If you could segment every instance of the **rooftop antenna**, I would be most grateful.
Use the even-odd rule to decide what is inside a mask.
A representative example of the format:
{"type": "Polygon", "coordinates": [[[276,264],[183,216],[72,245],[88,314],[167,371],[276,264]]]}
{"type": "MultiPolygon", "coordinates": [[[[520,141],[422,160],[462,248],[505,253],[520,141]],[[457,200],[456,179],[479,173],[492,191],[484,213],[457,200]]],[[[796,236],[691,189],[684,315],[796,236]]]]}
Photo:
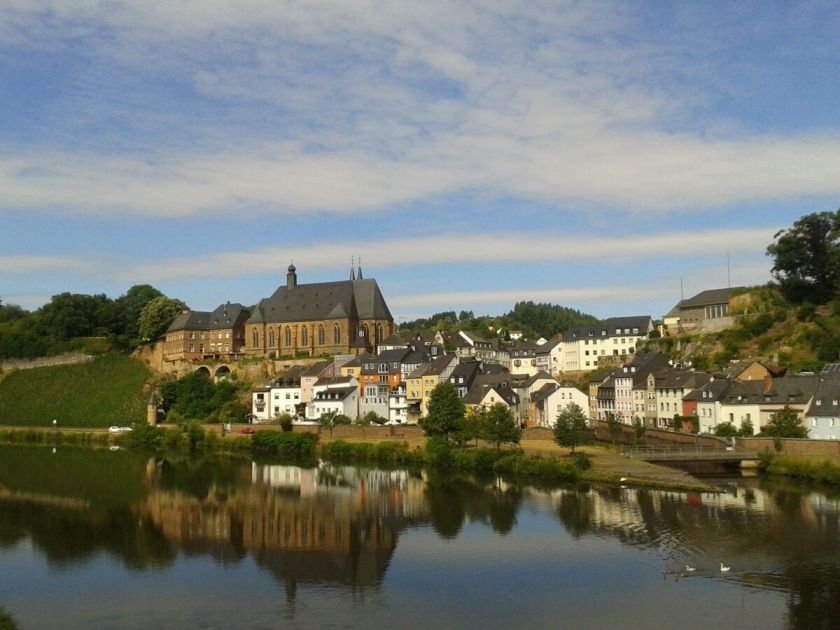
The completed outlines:
{"type": "Polygon", "coordinates": [[[731,274],[730,257],[730,253],[728,249],[727,252],[727,288],[731,288],[731,274]]]}

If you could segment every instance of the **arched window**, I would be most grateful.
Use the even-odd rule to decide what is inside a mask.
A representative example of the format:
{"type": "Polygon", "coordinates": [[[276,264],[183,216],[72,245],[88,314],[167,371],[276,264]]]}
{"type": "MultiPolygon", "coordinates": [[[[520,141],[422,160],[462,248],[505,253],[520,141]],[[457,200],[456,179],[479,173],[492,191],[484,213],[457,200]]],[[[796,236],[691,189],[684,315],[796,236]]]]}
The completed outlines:
{"type": "Polygon", "coordinates": [[[305,347],[306,346],[308,345],[308,330],[306,326],[303,326],[301,330],[301,345],[305,347]]]}
{"type": "Polygon", "coordinates": [[[290,347],[292,344],[292,339],[291,328],[287,326],[285,329],[285,346],[290,347]]]}
{"type": "Polygon", "coordinates": [[[382,331],[382,327],[381,323],[376,325],[376,342],[377,344],[383,340],[382,331]]]}
{"type": "Polygon", "coordinates": [[[370,333],[369,328],[367,324],[364,324],[363,328],[364,332],[364,338],[367,340],[371,339],[370,338],[370,333]]]}
{"type": "Polygon", "coordinates": [[[333,335],[333,343],[336,344],[340,344],[341,342],[341,332],[340,327],[338,323],[337,322],[334,326],[333,335]]]}
{"type": "Polygon", "coordinates": [[[325,345],[325,333],[323,325],[319,325],[318,330],[318,335],[317,339],[318,341],[318,345],[321,346],[325,345]]]}
{"type": "Polygon", "coordinates": [[[274,347],[275,345],[275,332],[273,328],[269,328],[268,339],[268,346],[270,347],[274,347]]]}
{"type": "Polygon", "coordinates": [[[252,344],[254,348],[260,347],[259,346],[259,334],[258,332],[255,328],[252,332],[252,344]]]}

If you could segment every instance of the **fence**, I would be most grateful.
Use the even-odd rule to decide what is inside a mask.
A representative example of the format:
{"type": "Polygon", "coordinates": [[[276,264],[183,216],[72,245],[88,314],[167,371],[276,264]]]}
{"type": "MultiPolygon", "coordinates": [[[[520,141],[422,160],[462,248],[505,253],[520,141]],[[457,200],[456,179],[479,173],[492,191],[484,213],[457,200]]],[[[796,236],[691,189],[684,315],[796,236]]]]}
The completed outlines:
{"type": "Polygon", "coordinates": [[[12,359],[4,360],[0,366],[4,370],[16,370],[29,369],[41,367],[47,367],[69,365],[86,363],[94,361],[94,355],[78,354],[73,354],[66,354],[53,357],[46,357],[34,359],[12,359]]]}

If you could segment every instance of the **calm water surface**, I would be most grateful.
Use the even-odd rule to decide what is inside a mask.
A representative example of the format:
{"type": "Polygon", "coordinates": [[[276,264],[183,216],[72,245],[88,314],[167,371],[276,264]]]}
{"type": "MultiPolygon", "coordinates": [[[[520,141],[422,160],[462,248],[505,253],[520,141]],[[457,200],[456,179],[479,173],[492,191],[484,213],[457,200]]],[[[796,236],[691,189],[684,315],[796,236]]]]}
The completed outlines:
{"type": "Polygon", "coordinates": [[[506,627],[651,628],[826,628],[840,625],[840,497],[815,488],[755,479],[729,481],[725,494],[698,494],[583,485],[546,488],[510,485],[500,480],[443,479],[415,472],[374,470],[324,465],[313,468],[216,460],[154,460],[136,453],[0,446],[0,602],[24,628],[506,627]],[[727,574],[719,570],[722,561],[732,568],[727,574]]]}

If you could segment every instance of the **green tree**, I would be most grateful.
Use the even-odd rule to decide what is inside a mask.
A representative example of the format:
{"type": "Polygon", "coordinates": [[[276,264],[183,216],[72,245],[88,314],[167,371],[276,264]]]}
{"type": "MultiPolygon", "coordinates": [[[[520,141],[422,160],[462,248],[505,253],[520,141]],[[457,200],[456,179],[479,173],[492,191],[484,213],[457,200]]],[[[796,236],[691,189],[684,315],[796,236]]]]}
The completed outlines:
{"type": "Polygon", "coordinates": [[[496,444],[497,451],[499,451],[502,443],[519,444],[521,432],[508,406],[503,403],[496,403],[488,408],[480,408],[477,414],[480,438],[496,444]]]}
{"type": "Polygon", "coordinates": [[[478,445],[478,441],[481,435],[481,431],[479,413],[478,414],[474,408],[466,413],[464,424],[463,439],[465,443],[474,440],[476,448],[478,445]]]}
{"type": "Polygon", "coordinates": [[[370,414],[377,415],[372,411],[365,414],[361,415],[357,417],[354,424],[362,429],[362,433],[363,439],[365,436],[365,428],[371,425],[372,421],[370,414]]]}
{"type": "Polygon", "coordinates": [[[806,438],[808,434],[808,429],[802,425],[797,412],[787,405],[783,408],[772,415],[769,423],[764,427],[763,434],[767,436],[779,438],[806,438]]]}
{"type": "Polygon", "coordinates": [[[163,295],[159,290],[147,284],[131,286],[126,293],[115,300],[114,319],[112,330],[117,334],[123,335],[130,339],[137,339],[139,335],[139,317],[146,305],[152,300],[163,295]]]}
{"type": "Polygon", "coordinates": [[[678,432],[682,432],[684,425],[684,417],[679,414],[675,414],[673,420],[673,429],[678,432]]]}
{"type": "Polygon", "coordinates": [[[739,435],[739,431],[732,423],[728,422],[722,422],[715,427],[715,435],[719,437],[730,438],[735,437],[739,435]]]}
{"type": "Polygon", "coordinates": [[[797,220],[791,228],[779,231],[775,237],[775,241],[767,249],[767,254],[773,258],[774,263],[772,271],[783,294],[791,301],[800,302],[807,300],[817,304],[826,303],[835,297],[840,289],[840,210],[833,212],[823,212],[809,214],[797,220]]]}
{"type": "Polygon", "coordinates": [[[621,435],[622,429],[620,419],[612,412],[606,412],[606,422],[613,448],[615,445],[617,440],[621,435]]]}
{"type": "Polygon", "coordinates": [[[644,436],[646,432],[646,426],[643,419],[637,416],[633,419],[632,426],[634,431],[636,444],[641,444],[644,440],[644,436]]]}
{"type": "Polygon", "coordinates": [[[336,417],[338,416],[337,412],[333,411],[328,411],[323,413],[322,413],[318,420],[319,427],[328,429],[331,437],[333,432],[333,427],[336,426],[336,417]]]}
{"type": "Polygon", "coordinates": [[[183,310],[185,306],[181,301],[164,296],[159,296],[148,302],[139,315],[138,324],[138,334],[142,340],[156,341],[163,334],[172,322],[183,310]]]}
{"type": "Polygon", "coordinates": [[[582,408],[574,403],[572,403],[559,412],[554,428],[554,439],[557,444],[563,446],[570,447],[574,454],[576,447],[586,444],[590,444],[594,442],[594,437],[590,428],[587,424],[587,418],[582,408]]]}
{"type": "Polygon", "coordinates": [[[741,437],[753,437],[754,433],[754,427],[752,421],[749,419],[747,419],[742,422],[741,430],[740,428],[739,435],[741,437]]]}
{"type": "Polygon", "coordinates": [[[427,437],[443,440],[448,443],[461,443],[463,439],[465,416],[465,408],[453,385],[448,382],[442,382],[433,389],[430,395],[427,410],[427,415],[420,420],[420,425],[427,437]]]}

